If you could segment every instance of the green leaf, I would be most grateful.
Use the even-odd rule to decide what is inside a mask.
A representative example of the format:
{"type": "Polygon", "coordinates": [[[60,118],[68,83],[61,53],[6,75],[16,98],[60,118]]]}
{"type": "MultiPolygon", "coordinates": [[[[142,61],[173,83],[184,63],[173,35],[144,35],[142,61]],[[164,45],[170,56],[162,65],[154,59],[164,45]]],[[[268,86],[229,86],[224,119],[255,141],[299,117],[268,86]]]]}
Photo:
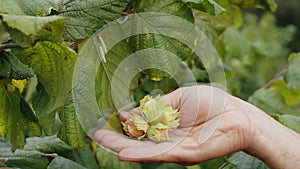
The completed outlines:
{"type": "Polygon", "coordinates": [[[33,122],[36,122],[37,124],[38,121],[33,110],[32,109],[32,108],[26,100],[22,97],[21,96],[21,101],[20,105],[21,113],[29,120],[33,122]]]}
{"type": "Polygon", "coordinates": [[[99,147],[96,151],[96,157],[98,161],[99,165],[100,168],[105,169],[110,169],[114,168],[123,169],[142,169],[142,167],[140,163],[134,162],[125,162],[119,161],[118,156],[115,154],[110,150],[109,150],[99,147]]]}
{"type": "Polygon", "coordinates": [[[225,46],[226,53],[232,57],[237,58],[238,58],[240,62],[247,64],[251,64],[251,59],[250,61],[252,46],[250,41],[244,36],[243,36],[237,28],[238,27],[233,26],[228,28],[227,28],[225,32],[224,33],[224,37],[223,42],[225,46]]]}
{"type": "Polygon", "coordinates": [[[20,0],[11,0],[7,1],[3,0],[5,1],[0,1],[0,13],[12,14],[21,15],[43,16],[45,16],[51,14],[51,10],[53,10],[55,9],[55,5],[53,0],[32,0],[28,1],[20,0]]]}
{"type": "Polygon", "coordinates": [[[108,23],[120,17],[121,11],[125,10],[128,0],[94,0],[90,1],[74,0],[59,0],[58,6],[59,8],[58,12],[60,16],[64,17],[66,21],[65,39],[69,41],[75,41],[75,40],[88,38],[90,36],[103,26],[108,23]]]}
{"type": "Polygon", "coordinates": [[[196,9],[207,12],[208,14],[213,15],[218,15],[224,12],[226,10],[223,7],[213,0],[180,0],[185,3],[186,3],[193,8],[196,9]]]}
{"type": "Polygon", "coordinates": [[[300,53],[295,53],[290,56],[289,63],[284,74],[284,77],[287,83],[287,87],[294,90],[300,90],[300,53]]]}
{"type": "Polygon", "coordinates": [[[1,20],[0,21],[0,43],[1,45],[2,41],[4,41],[9,38],[9,34],[5,29],[3,24],[1,20]]]}
{"type": "Polygon", "coordinates": [[[12,39],[18,44],[23,47],[29,47],[33,45],[36,40],[46,40],[50,41],[57,42],[61,41],[63,35],[63,31],[65,23],[63,18],[58,16],[36,17],[32,16],[18,15],[12,15],[2,14],[1,17],[2,17],[2,21],[4,24],[7,30],[10,34],[12,39]]]}
{"type": "Polygon", "coordinates": [[[258,90],[250,97],[249,98],[249,102],[257,106],[267,113],[272,115],[275,114],[298,114],[297,112],[285,104],[285,100],[280,91],[277,87],[269,87],[271,88],[265,89],[263,88],[258,90]]]}
{"type": "Polygon", "coordinates": [[[21,62],[13,53],[9,52],[0,52],[0,68],[1,66],[0,73],[0,78],[4,78],[20,80],[23,79],[33,77],[35,74],[32,68],[30,68],[26,65],[21,62]]]}
{"type": "Polygon", "coordinates": [[[25,169],[37,169],[46,168],[49,162],[47,158],[48,157],[43,156],[43,153],[34,150],[32,151],[27,151],[19,149],[17,149],[14,153],[10,151],[0,151],[0,161],[4,163],[7,167],[13,167],[25,169]]]}
{"type": "Polygon", "coordinates": [[[174,163],[163,163],[163,164],[156,168],[157,169],[186,169],[186,167],[182,165],[174,163]]]}
{"type": "MultiPolygon", "coordinates": [[[[36,128],[38,128],[37,125],[31,122],[21,113],[20,108],[20,98],[21,96],[18,90],[9,83],[9,81],[4,80],[0,80],[0,93],[1,97],[0,102],[0,135],[3,136],[12,143],[14,149],[23,147],[25,143],[25,138],[28,133],[32,130],[36,128]]],[[[35,133],[38,134],[40,133],[35,133]]]]}
{"type": "Polygon", "coordinates": [[[15,50],[14,53],[25,62],[33,68],[37,75],[39,83],[37,90],[37,94],[33,102],[33,106],[40,124],[41,124],[47,135],[53,135],[54,131],[55,111],[63,107],[68,98],[72,88],[72,80],[73,70],[77,56],[75,52],[71,51],[68,47],[61,43],[56,43],[46,41],[42,42],[38,42],[33,48],[29,48],[24,50],[15,50]]]}
{"type": "Polygon", "coordinates": [[[62,123],[62,126],[59,132],[58,137],[74,148],[79,148],[84,146],[84,142],[85,134],[78,120],[77,115],[75,111],[72,95],[70,95],[64,107],[63,111],[59,113],[59,116],[62,123]]]}
{"type": "Polygon", "coordinates": [[[32,105],[36,113],[36,116],[38,120],[39,124],[42,128],[46,135],[52,135],[56,133],[55,129],[55,125],[56,109],[57,109],[61,106],[56,105],[56,101],[55,98],[48,95],[43,86],[41,83],[38,83],[36,91],[37,91],[36,95],[33,99],[32,101],[32,105]]]}
{"type": "Polygon", "coordinates": [[[73,149],[70,153],[69,159],[70,159],[83,166],[87,168],[88,169],[94,169],[98,168],[98,163],[97,165],[96,159],[93,152],[92,152],[90,147],[86,145],[82,148],[77,149],[73,149]]]}
{"type": "Polygon", "coordinates": [[[38,81],[43,84],[47,93],[51,96],[56,97],[58,104],[63,105],[65,100],[67,99],[71,90],[72,84],[72,78],[73,70],[77,56],[75,52],[71,50],[65,45],[61,43],[55,43],[47,41],[42,42],[38,42],[33,48],[26,49],[25,52],[27,56],[23,56],[24,59],[29,59],[29,64],[35,71],[38,77],[38,81]]]}
{"type": "MultiPolygon", "coordinates": [[[[228,27],[232,26],[241,27],[243,23],[243,14],[240,8],[237,6],[228,2],[228,0],[222,0],[217,2],[226,10],[217,16],[213,15],[210,15],[204,12],[200,11],[195,13],[195,18],[197,26],[203,31],[205,32],[208,37],[211,37],[209,36],[211,32],[215,31],[219,34],[217,34],[217,38],[219,38],[218,36],[228,27]],[[208,35],[206,29],[211,29],[208,35]],[[204,26],[205,30],[202,29],[204,26]]],[[[214,44],[215,42],[216,44],[215,39],[210,39],[214,44]]]]}
{"type": "Polygon", "coordinates": [[[199,164],[200,169],[203,169],[201,168],[205,169],[208,168],[206,169],[215,168],[221,168],[220,165],[221,167],[223,163],[224,164],[226,161],[225,157],[221,157],[223,158],[218,158],[207,161],[199,164]]]}
{"type": "Polygon", "coordinates": [[[275,12],[277,8],[277,5],[275,1],[273,0],[246,0],[248,1],[242,0],[230,0],[231,3],[238,5],[244,8],[250,8],[255,7],[264,8],[273,12],[275,12]]]}
{"type": "Polygon", "coordinates": [[[277,88],[278,88],[278,91],[279,89],[281,93],[284,98],[285,102],[287,106],[295,106],[299,105],[300,101],[300,90],[293,90],[287,87],[286,82],[283,80],[279,80],[272,84],[272,86],[273,86],[277,88]]]}
{"type": "MultiPolygon", "coordinates": [[[[115,111],[115,106],[112,99],[111,90],[111,82],[112,78],[115,74],[114,73],[118,66],[127,56],[131,54],[132,51],[129,44],[127,42],[123,41],[114,46],[105,56],[106,60],[106,62],[101,62],[99,66],[97,71],[96,82],[95,87],[96,85],[96,95],[98,103],[100,110],[104,113],[110,113],[114,111],[115,111]]],[[[97,53],[98,56],[100,56],[100,53],[97,53]]],[[[96,50],[95,52],[97,51],[95,48],[91,50],[96,50]]],[[[92,45],[96,45],[98,44],[94,44],[92,45]]],[[[91,54],[93,53],[88,53],[91,54]]]]}
{"type": "Polygon", "coordinates": [[[50,169],[60,169],[64,168],[75,169],[85,169],[85,167],[81,166],[81,165],[74,162],[70,160],[63,157],[57,156],[59,157],[54,158],[47,168],[50,169]]]}
{"type": "Polygon", "coordinates": [[[70,150],[74,149],[73,148],[61,140],[55,135],[51,135],[53,136],[39,137],[34,137],[26,138],[26,143],[24,147],[24,150],[36,150],[45,153],[56,153],[65,151],[70,150]]]}
{"type": "Polygon", "coordinates": [[[234,154],[228,158],[229,164],[233,164],[225,167],[223,168],[225,169],[260,169],[269,169],[269,167],[263,162],[257,158],[249,155],[241,151],[234,154]],[[232,166],[233,165],[235,166],[232,166]]]}
{"type": "Polygon", "coordinates": [[[141,85],[144,91],[145,91],[154,95],[160,94],[161,95],[168,93],[172,91],[176,88],[178,87],[178,86],[175,80],[173,79],[166,78],[160,81],[154,81],[152,80],[148,77],[146,77],[141,85]]]}
{"type": "Polygon", "coordinates": [[[264,13],[260,18],[256,15],[250,14],[245,15],[245,21],[241,33],[244,36],[251,42],[256,56],[265,57],[269,59],[275,58],[273,64],[277,62],[283,62],[290,51],[287,46],[295,36],[296,28],[291,25],[284,27],[278,27],[277,22],[276,16],[271,13],[264,13]]]}
{"type": "Polygon", "coordinates": [[[287,115],[274,115],[273,117],[278,121],[289,128],[299,133],[300,133],[300,118],[299,116],[287,115]]]}
{"type": "MultiPolygon", "coordinates": [[[[133,21],[131,31],[134,32],[142,32],[140,34],[133,36],[129,39],[130,43],[136,52],[137,51],[150,48],[161,49],[170,52],[177,56],[183,60],[189,60],[193,55],[193,51],[185,44],[174,38],[160,34],[160,29],[167,30],[174,33],[174,35],[183,37],[183,39],[187,39],[194,30],[189,31],[185,30],[179,30],[178,25],[183,24],[183,20],[194,24],[194,19],[192,11],[188,6],[188,5],[180,1],[174,0],[153,0],[149,1],[143,0],[135,4],[134,8],[137,13],[146,12],[165,13],[182,18],[182,20],[176,19],[171,22],[165,22],[167,21],[162,19],[165,17],[154,17],[150,15],[150,17],[144,16],[136,16],[136,20],[133,21]],[[149,32],[149,30],[154,30],[158,33],[149,34],[143,33],[144,32],[149,32]],[[187,35],[184,33],[190,33],[187,35]]],[[[172,72],[172,59],[163,52],[156,51],[157,52],[149,54],[144,62],[150,63],[148,65],[159,66],[154,63],[157,58],[160,58],[162,64],[159,69],[155,69],[143,70],[149,77],[158,81],[166,77],[170,78],[172,76],[166,72],[172,72]]],[[[184,65],[181,66],[185,67],[184,65]]]]}
{"type": "Polygon", "coordinates": [[[0,152],[12,151],[11,150],[12,147],[11,144],[9,143],[10,142],[6,140],[2,137],[0,137],[0,152]]]}
{"type": "Polygon", "coordinates": [[[137,13],[146,12],[155,12],[166,13],[180,17],[192,23],[194,23],[194,20],[192,11],[188,6],[188,5],[180,1],[176,0],[141,0],[136,3],[135,2],[134,8],[137,13]]]}
{"type": "MultiPolygon", "coordinates": [[[[150,48],[156,48],[163,49],[169,51],[182,58],[182,60],[186,60],[192,53],[191,49],[184,44],[180,42],[173,38],[166,36],[158,34],[139,34],[130,39],[130,43],[132,44],[136,51],[138,50],[150,48]]],[[[175,0],[149,0],[151,1],[142,0],[137,3],[134,7],[136,12],[153,12],[166,13],[177,16],[194,24],[194,19],[193,14],[191,10],[185,3],[175,0]],[[151,3],[151,5],[148,4],[151,3]]],[[[132,29],[132,31],[147,32],[149,28],[156,30],[160,28],[165,28],[166,25],[158,25],[150,23],[151,19],[156,19],[155,23],[160,21],[156,18],[141,18],[137,19],[137,20],[132,29]],[[139,31],[143,29],[145,31],[139,31]],[[157,28],[156,26],[161,26],[157,28]]],[[[183,24],[178,22],[177,24],[175,20],[172,26],[178,24],[183,24]]],[[[176,28],[170,26],[170,31],[172,31],[176,28]]],[[[185,35],[180,35],[183,36],[185,35]]]]}

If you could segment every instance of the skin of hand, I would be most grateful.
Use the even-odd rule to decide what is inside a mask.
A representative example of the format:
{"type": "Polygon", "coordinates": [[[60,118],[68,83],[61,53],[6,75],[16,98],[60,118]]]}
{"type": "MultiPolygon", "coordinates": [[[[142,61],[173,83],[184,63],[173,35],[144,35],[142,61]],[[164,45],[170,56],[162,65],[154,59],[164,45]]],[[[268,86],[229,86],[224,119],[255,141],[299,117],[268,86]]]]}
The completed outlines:
{"type": "MultiPolygon", "coordinates": [[[[109,130],[97,130],[94,136],[94,140],[98,142],[103,146],[115,151],[119,154],[119,159],[123,161],[146,162],[174,162],[189,165],[196,164],[211,159],[224,156],[242,150],[261,159],[265,162],[272,168],[298,168],[300,160],[299,154],[300,152],[300,136],[293,131],[283,126],[272,118],[256,107],[242,100],[230,95],[224,91],[215,87],[207,86],[191,86],[189,87],[183,87],[161,97],[166,102],[179,111],[180,126],[176,129],[169,131],[169,140],[161,143],[157,143],[147,140],[136,140],[109,130]]],[[[137,108],[129,112],[122,112],[120,116],[120,120],[124,121],[133,113],[140,114],[137,108]]]]}

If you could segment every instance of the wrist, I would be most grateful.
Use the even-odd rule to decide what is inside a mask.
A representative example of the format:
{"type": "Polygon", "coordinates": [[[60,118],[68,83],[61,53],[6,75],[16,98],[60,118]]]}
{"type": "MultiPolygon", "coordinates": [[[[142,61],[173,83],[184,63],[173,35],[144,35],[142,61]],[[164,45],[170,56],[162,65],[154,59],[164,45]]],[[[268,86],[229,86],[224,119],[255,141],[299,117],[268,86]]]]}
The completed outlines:
{"type": "Polygon", "coordinates": [[[250,154],[259,158],[262,160],[272,168],[297,168],[300,164],[300,159],[299,155],[300,151],[300,138],[299,134],[284,126],[262,111],[254,106],[249,104],[249,108],[247,113],[251,113],[251,132],[252,132],[249,144],[245,151],[250,154]]]}

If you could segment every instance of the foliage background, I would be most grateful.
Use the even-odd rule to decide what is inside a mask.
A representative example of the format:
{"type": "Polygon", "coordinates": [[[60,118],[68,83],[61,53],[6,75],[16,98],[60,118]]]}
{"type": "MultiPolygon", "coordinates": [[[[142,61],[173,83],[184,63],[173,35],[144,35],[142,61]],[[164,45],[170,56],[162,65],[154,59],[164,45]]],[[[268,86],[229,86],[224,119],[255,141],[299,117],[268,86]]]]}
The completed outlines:
{"type": "MultiPolygon", "coordinates": [[[[259,107],[283,124],[300,133],[299,103],[300,99],[300,54],[296,53],[300,48],[299,21],[298,0],[277,0],[277,12],[275,2],[271,0],[250,0],[246,1],[234,0],[120,0],[90,0],[86,1],[76,0],[12,0],[0,2],[0,137],[0,167],[31,168],[143,168],[188,168],[192,169],[209,168],[268,168],[263,162],[242,152],[189,167],[171,163],[140,163],[120,162],[115,154],[98,145],[86,136],[77,118],[72,99],[72,77],[74,66],[78,56],[86,49],[95,32],[104,25],[115,20],[120,21],[133,12],[166,12],[186,19],[200,28],[210,39],[217,49],[223,62],[227,80],[227,91],[259,107]]],[[[109,124],[120,129],[119,122],[114,113],[109,90],[109,81],[112,75],[107,70],[112,72],[120,61],[134,51],[151,47],[161,48],[178,55],[192,70],[199,83],[209,83],[209,79],[206,71],[201,62],[193,57],[193,53],[185,46],[172,38],[153,35],[139,35],[125,40],[119,43],[105,55],[107,62],[102,62],[98,70],[96,81],[96,92],[99,108],[110,115],[109,124]]],[[[131,91],[133,99],[138,100],[148,93],[155,94],[154,89],[159,89],[165,93],[175,90],[178,86],[171,77],[166,77],[164,73],[154,70],[142,72],[133,80],[131,91]]],[[[91,54],[100,54],[92,50],[91,54]]]]}

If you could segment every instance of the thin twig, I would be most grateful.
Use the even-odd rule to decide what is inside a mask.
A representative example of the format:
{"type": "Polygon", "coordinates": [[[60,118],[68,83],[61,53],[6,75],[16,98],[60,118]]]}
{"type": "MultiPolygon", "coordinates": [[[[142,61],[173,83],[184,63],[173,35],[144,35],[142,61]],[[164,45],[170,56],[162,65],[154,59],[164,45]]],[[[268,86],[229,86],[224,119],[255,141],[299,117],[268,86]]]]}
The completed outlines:
{"type": "Polygon", "coordinates": [[[42,156],[46,157],[50,157],[54,158],[58,156],[58,154],[54,153],[52,154],[42,154],[42,156]]]}
{"type": "Polygon", "coordinates": [[[3,50],[11,48],[21,48],[21,46],[17,44],[13,43],[9,43],[7,44],[0,44],[0,51],[3,50]]]}
{"type": "Polygon", "coordinates": [[[78,45],[84,41],[84,39],[81,39],[77,41],[70,45],[69,47],[73,49],[78,46],[78,45]]]}
{"type": "Polygon", "coordinates": [[[229,163],[224,163],[218,168],[221,169],[225,168],[228,164],[229,163]]]}
{"type": "Polygon", "coordinates": [[[267,89],[271,86],[271,85],[282,77],[284,73],[286,66],[271,80],[262,88],[267,89]]]}

